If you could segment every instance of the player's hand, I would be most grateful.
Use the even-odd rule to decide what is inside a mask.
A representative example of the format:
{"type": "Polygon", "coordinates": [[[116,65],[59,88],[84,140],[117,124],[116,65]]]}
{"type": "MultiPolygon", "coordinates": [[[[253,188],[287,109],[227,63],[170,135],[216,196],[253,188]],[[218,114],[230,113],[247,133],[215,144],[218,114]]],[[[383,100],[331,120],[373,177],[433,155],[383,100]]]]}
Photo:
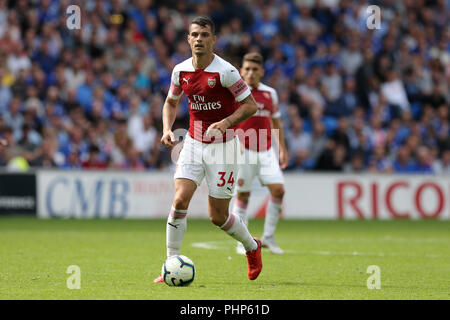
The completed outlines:
{"type": "Polygon", "coordinates": [[[288,166],[289,158],[287,150],[283,149],[281,150],[280,151],[280,167],[281,169],[285,169],[288,166]]]}
{"type": "Polygon", "coordinates": [[[161,143],[165,146],[169,147],[173,147],[176,141],[175,142],[175,137],[172,131],[170,130],[166,130],[168,131],[164,131],[161,139],[161,143]]]}
{"type": "Polygon", "coordinates": [[[225,134],[226,130],[229,126],[228,121],[225,120],[225,119],[218,122],[216,122],[210,125],[206,131],[205,135],[206,135],[207,138],[210,138],[215,137],[215,139],[219,139],[220,138],[225,134]]]}

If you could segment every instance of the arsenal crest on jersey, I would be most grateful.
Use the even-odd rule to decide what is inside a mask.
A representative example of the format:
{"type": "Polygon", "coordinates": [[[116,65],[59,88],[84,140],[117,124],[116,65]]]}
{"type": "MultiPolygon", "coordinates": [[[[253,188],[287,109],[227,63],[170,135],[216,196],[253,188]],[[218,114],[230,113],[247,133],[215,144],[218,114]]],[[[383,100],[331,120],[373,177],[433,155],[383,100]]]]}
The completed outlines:
{"type": "Polygon", "coordinates": [[[208,84],[210,88],[213,88],[214,87],[216,83],[216,79],[214,78],[208,78],[208,84]]]}

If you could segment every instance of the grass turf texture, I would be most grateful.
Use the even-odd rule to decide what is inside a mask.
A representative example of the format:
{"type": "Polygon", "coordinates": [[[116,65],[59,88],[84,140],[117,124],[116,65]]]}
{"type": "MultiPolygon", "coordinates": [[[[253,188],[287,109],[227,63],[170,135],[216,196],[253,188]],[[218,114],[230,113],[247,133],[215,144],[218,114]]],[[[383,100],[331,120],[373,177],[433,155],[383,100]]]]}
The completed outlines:
{"type": "MultiPolygon", "coordinates": [[[[446,221],[303,221],[281,220],[276,234],[278,243],[287,252],[281,256],[274,255],[263,249],[263,270],[258,279],[254,281],[247,280],[247,264],[245,256],[235,254],[235,241],[208,221],[189,219],[181,253],[191,258],[196,265],[196,279],[189,287],[169,287],[163,283],[155,284],[151,281],[158,275],[165,257],[165,220],[43,220],[21,217],[2,217],[0,223],[0,299],[201,299],[246,299],[294,300],[303,299],[450,299],[450,223],[446,221]],[[69,290],[65,284],[69,275],[65,272],[71,264],[81,268],[81,290],[69,290]],[[366,282],[369,275],[366,271],[371,264],[381,268],[381,290],[368,290],[366,282]]],[[[254,236],[261,236],[264,220],[250,220],[250,230],[254,236]]]]}

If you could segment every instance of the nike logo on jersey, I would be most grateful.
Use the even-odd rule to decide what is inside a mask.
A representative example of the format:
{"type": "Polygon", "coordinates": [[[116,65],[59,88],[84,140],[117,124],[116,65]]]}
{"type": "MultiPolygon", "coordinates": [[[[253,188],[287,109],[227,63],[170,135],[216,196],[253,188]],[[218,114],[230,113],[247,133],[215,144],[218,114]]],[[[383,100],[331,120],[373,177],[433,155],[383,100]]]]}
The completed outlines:
{"type": "Polygon", "coordinates": [[[231,192],[232,192],[232,189],[229,187],[226,188],[231,192]]]}
{"type": "Polygon", "coordinates": [[[168,223],[169,225],[177,229],[179,225],[180,224],[175,225],[170,223],[168,223]]]}

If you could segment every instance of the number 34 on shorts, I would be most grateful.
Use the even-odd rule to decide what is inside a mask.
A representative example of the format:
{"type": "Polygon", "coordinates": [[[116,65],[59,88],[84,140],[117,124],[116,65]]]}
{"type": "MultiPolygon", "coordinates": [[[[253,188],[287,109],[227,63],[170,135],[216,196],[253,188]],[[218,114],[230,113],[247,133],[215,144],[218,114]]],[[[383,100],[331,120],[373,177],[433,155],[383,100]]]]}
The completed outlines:
{"type": "Polygon", "coordinates": [[[218,188],[219,187],[223,187],[227,184],[229,184],[231,188],[232,189],[234,185],[234,181],[233,172],[232,170],[228,175],[228,179],[227,176],[227,172],[221,171],[218,172],[219,178],[219,183],[217,183],[218,188]]]}

